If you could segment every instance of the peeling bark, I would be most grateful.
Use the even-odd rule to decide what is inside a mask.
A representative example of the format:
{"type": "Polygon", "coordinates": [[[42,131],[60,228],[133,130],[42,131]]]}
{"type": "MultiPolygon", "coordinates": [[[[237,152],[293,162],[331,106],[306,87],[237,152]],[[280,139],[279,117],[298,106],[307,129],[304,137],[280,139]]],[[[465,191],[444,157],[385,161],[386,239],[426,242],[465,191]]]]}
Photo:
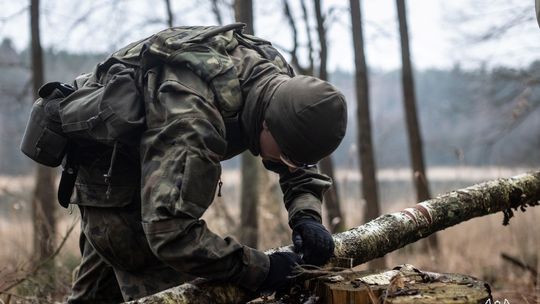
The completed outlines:
{"type": "Polygon", "coordinates": [[[439,197],[422,202],[411,208],[407,208],[400,212],[383,215],[366,224],[334,236],[336,244],[335,256],[346,257],[354,259],[353,265],[357,265],[384,255],[436,232],[458,224],[473,218],[504,211],[506,213],[509,208],[517,209],[539,204],[540,196],[540,171],[529,174],[524,174],[514,177],[495,180],[450,192],[439,197]]]}
{"type": "MultiPolygon", "coordinates": [[[[413,69],[410,54],[406,7],[405,0],[396,0],[401,47],[402,69],[402,87],[407,131],[409,143],[409,154],[412,167],[414,184],[417,196],[417,202],[427,200],[431,197],[429,188],[429,184],[425,168],[423,146],[419,115],[417,109],[417,105],[413,69]]],[[[438,242],[436,234],[432,234],[420,247],[424,252],[430,247],[436,251],[438,248],[438,242]]]]}
{"type": "MultiPolygon", "coordinates": [[[[407,208],[399,212],[383,215],[365,224],[345,232],[333,235],[336,243],[335,256],[339,258],[353,258],[353,267],[384,255],[436,232],[458,224],[473,218],[504,211],[506,220],[513,215],[508,210],[524,210],[528,206],[534,206],[540,204],[540,171],[509,178],[505,178],[487,182],[451,192],[433,199],[422,202],[411,208],[407,208]]],[[[230,284],[207,283],[201,284],[194,283],[181,285],[129,303],[244,303],[255,297],[230,284]]],[[[278,251],[291,251],[291,245],[279,248],[268,250],[267,253],[278,251]]]]}

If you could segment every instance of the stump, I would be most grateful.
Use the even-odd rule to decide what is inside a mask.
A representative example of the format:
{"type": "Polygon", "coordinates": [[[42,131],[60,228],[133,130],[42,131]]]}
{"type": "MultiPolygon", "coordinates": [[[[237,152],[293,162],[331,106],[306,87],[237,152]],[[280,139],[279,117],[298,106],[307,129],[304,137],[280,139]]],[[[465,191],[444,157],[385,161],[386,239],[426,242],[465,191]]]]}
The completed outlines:
{"type": "Polygon", "coordinates": [[[410,265],[402,265],[388,271],[377,272],[369,271],[344,271],[308,280],[305,285],[312,295],[310,303],[345,304],[353,303],[358,304],[391,303],[418,303],[422,304],[433,303],[486,303],[491,297],[490,289],[488,284],[466,275],[458,274],[438,273],[421,271],[410,265]]]}

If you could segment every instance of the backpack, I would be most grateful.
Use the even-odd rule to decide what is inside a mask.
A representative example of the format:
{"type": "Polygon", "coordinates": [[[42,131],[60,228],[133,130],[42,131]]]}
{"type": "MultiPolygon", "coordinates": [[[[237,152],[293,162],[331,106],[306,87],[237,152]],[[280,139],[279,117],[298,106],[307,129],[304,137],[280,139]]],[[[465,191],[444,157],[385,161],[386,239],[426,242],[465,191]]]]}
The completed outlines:
{"type": "Polygon", "coordinates": [[[47,83],[39,91],[40,98],[34,103],[21,146],[22,152],[37,162],[47,166],[56,167],[64,161],[64,170],[59,187],[69,191],[59,191],[59,198],[63,206],[67,206],[77,174],[76,156],[68,153],[78,142],[95,142],[113,147],[109,171],[105,176],[106,181],[110,179],[118,145],[138,145],[138,138],[145,127],[145,114],[143,92],[147,71],[164,64],[186,66],[209,84],[216,98],[218,106],[227,126],[238,127],[238,113],[243,105],[243,101],[236,69],[227,52],[235,48],[239,43],[247,47],[257,50],[261,55],[277,64],[284,73],[293,75],[292,69],[268,41],[241,33],[246,24],[237,23],[223,26],[189,26],[170,28],[144,39],[130,44],[114,53],[102,63],[98,64],[92,73],[82,75],[76,78],[72,86],[57,82],[47,83]]]}
{"type": "Polygon", "coordinates": [[[186,26],[170,28],[160,32],[146,39],[133,43],[114,53],[112,57],[127,64],[139,64],[143,77],[151,68],[164,64],[186,66],[203,80],[209,84],[218,102],[219,110],[225,119],[235,116],[243,105],[239,81],[236,77],[237,73],[233,61],[227,53],[232,50],[239,44],[255,50],[263,57],[275,63],[286,74],[294,75],[293,71],[279,52],[267,41],[260,38],[243,33],[244,23],[234,23],[226,26],[186,26]]]}

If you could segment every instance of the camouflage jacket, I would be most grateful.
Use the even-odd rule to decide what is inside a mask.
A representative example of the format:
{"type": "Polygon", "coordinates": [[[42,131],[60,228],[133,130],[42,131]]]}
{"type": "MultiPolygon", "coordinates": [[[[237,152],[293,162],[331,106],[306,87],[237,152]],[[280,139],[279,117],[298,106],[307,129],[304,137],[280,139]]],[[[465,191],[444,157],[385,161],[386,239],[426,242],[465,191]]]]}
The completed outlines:
{"type": "MultiPolygon", "coordinates": [[[[140,145],[142,217],[144,230],[153,251],[159,258],[179,271],[206,278],[231,281],[251,290],[256,290],[264,280],[268,271],[269,259],[263,252],[244,246],[231,238],[222,238],[210,231],[200,218],[213,200],[221,173],[220,162],[249,149],[256,152],[259,147],[250,147],[250,132],[255,127],[249,123],[263,123],[253,118],[249,105],[255,102],[264,89],[264,80],[279,75],[292,75],[292,70],[277,51],[268,44],[264,46],[265,53],[248,43],[239,43],[240,35],[238,31],[229,31],[216,36],[216,40],[225,41],[215,64],[215,56],[205,57],[204,53],[193,59],[197,54],[185,54],[180,56],[192,56],[186,64],[157,64],[148,69],[144,76],[144,93],[147,128],[142,135],[140,145]],[[224,66],[229,65],[226,70],[210,78],[204,72],[206,64],[224,66]]],[[[280,174],[280,183],[290,220],[299,214],[306,212],[320,216],[323,193],[330,187],[331,182],[328,177],[319,173],[317,168],[301,169],[291,173],[286,166],[278,163],[265,162],[266,168],[280,174]]],[[[129,54],[129,49],[136,49],[141,45],[139,41],[122,54],[129,54]]],[[[79,204],[85,204],[84,199],[79,204]]]]}

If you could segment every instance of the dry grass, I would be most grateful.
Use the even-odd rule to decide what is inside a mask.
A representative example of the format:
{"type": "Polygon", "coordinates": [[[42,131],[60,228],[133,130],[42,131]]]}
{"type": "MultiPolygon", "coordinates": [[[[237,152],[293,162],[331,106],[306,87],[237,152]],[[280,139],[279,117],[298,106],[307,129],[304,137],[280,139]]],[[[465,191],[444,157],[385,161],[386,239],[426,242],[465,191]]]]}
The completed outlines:
{"type": "MultiPolygon", "coordinates": [[[[387,256],[388,265],[392,266],[406,263],[412,264],[424,270],[467,274],[490,283],[495,298],[500,300],[507,299],[512,303],[540,303],[540,298],[535,300],[535,294],[534,277],[528,272],[506,261],[500,255],[505,252],[540,271],[540,266],[538,259],[540,251],[540,231],[537,227],[537,223],[540,216],[540,208],[531,208],[525,213],[516,215],[511,221],[509,226],[502,226],[502,215],[498,214],[474,219],[438,233],[441,249],[439,253],[434,252],[423,254],[415,253],[409,248],[403,248],[387,256]]],[[[540,297],[537,289],[536,296],[540,297]]]]}
{"type": "MultiPolygon", "coordinates": [[[[540,291],[534,289],[533,278],[525,271],[501,259],[501,253],[508,253],[540,271],[540,230],[536,224],[540,216],[540,207],[531,208],[525,213],[518,212],[508,227],[502,226],[502,213],[472,220],[438,233],[441,247],[440,253],[416,253],[407,247],[387,255],[387,265],[391,267],[405,263],[412,264],[422,269],[440,272],[449,272],[467,274],[488,282],[493,289],[495,298],[500,300],[507,299],[512,303],[540,303],[540,291]]],[[[0,179],[0,186],[10,185],[16,188],[8,195],[0,195],[0,287],[16,275],[23,275],[28,268],[32,250],[31,245],[31,224],[29,220],[29,212],[25,199],[29,194],[27,185],[21,185],[28,182],[27,178],[17,182],[13,179],[0,179]]],[[[218,199],[204,216],[210,227],[221,235],[236,235],[238,231],[235,225],[239,217],[237,182],[238,178],[234,172],[224,177],[223,197],[218,199]]],[[[279,199],[274,195],[264,195],[263,200],[264,208],[260,209],[260,218],[259,223],[261,234],[258,248],[269,248],[288,243],[290,239],[290,231],[286,225],[286,214],[279,199]]],[[[78,231],[75,231],[56,260],[56,271],[62,272],[54,283],[58,291],[50,296],[49,301],[62,299],[69,290],[71,269],[79,262],[78,231]]],[[[394,212],[412,204],[412,194],[400,184],[399,188],[393,189],[384,188],[387,195],[383,204],[383,212],[394,212]]],[[[361,223],[363,205],[357,192],[353,193],[345,191],[344,210],[346,210],[346,222],[350,228],[361,223]]],[[[64,235],[65,231],[78,216],[75,209],[73,216],[63,209],[59,213],[59,239],[64,235]]],[[[25,298],[33,294],[32,288],[41,283],[39,279],[31,280],[34,284],[27,284],[11,292],[22,294],[25,298]]],[[[440,186],[434,192],[444,192],[451,189],[440,186]]],[[[341,172],[340,181],[347,183],[347,175],[341,172]]],[[[445,186],[455,188],[456,183],[450,182],[445,186]]],[[[463,181],[463,185],[471,185],[471,181],[463,181]]],[[[0,296],[0,300],[5,300],[5,296],[0,296]]],[[[502,175],[507,172],[501,169],[502,175]]]]}
{"type": "MultiPolygon", "coordinates": [[[[51,303],[56,300],[61,301],[70,290],[72,270],[80,263],[80,256],[78,246],[78,234],[79,228],[77,216],[69,217],[62,217],[58,225],[58,239],[56,243],[59,244],[71,225],[76,226],[52,264],[46,264],[33,274],[29,275],[33,270],[32,255],[32,240],[31,223],[27,217],[18,216],[0,221],[0,290],[23,278],[27,279],[9,292],[19,297],[12,297],[13,303],[51,303]]],[[[6,295],[0,295],[0,300],[6,300],[6,295]]]]}

